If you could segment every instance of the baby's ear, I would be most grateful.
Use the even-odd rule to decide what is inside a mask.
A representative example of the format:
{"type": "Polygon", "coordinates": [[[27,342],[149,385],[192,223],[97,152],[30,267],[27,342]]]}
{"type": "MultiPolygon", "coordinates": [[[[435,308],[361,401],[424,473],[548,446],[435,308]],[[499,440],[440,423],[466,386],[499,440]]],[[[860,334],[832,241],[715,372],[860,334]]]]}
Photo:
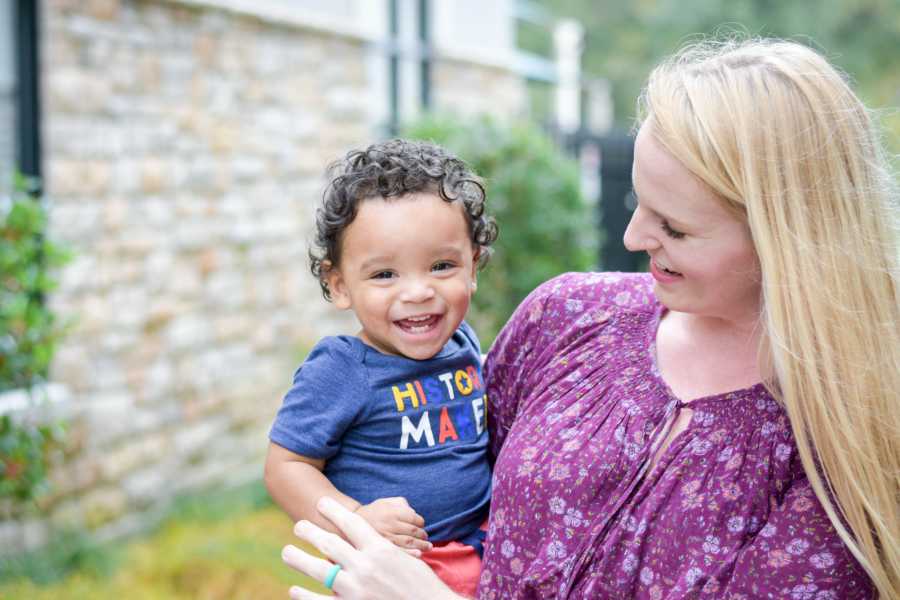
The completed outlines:
{"type": "Polygon", "coordinates": [[[335,267],[330,261],[322,261],[321,274],[327,284],[332,303],[339,309],[345,310],[350,308],[350,300],[346,284],[339,268],[335,267]]]}
{"type": "Polygon", "coordinates": [[[481,254],[481,250],[480,246],[476,246],[474,250],[473,257],[471,278],[472,286],[472,290],[474,293],[477,289],[477,274],[479,267],[479,259],[481,254]]]}

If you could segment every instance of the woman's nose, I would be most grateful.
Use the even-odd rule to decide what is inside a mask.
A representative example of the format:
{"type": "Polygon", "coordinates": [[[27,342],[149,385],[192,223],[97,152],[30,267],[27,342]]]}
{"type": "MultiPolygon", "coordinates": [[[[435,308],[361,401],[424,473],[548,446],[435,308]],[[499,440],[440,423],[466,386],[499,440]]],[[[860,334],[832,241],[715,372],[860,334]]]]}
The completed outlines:
{"type": "Polygon", "coordinates": [[[651,250],[659,245],[658,239],[646,212],[638,205],[633,213],[630,221],[623,236],[623,241],[624,245],[628,250],[634,252],[651,250]]]}

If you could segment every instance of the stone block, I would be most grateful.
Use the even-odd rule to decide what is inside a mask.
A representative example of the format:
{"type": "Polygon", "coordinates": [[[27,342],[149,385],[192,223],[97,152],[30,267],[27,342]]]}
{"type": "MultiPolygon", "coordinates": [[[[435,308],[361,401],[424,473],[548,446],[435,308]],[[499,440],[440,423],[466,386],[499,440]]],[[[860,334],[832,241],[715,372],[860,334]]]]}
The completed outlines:
{"type": "Polygon", "coordinates": [[[217,155],[230,154],[236,151],[240,140],[240,128],[234,123],[221,120],[212,125],[205,133],[205,139],[209,148],[217,155]]]}
{"type": "Polygon", "coordinates": [[[121,443],[105,451],[102,456],[98,457],[98,463],[103,480],[109,482],[117,482],[128,473],[158,462],[164,455],[169,448],[169,436],[164,433],[144,433],[121,443]]]}
{"type": "Polygon", "coordinates": [[[120,8],[120,4],[119,0],[89,0],[87,4],[87,13],[92,17],[99,20],[108,21],[115,21],[119,16],[120,8]]]}
{"type": "Polygon", "coordinates": [[[173,298],[180,300],[191,301],[198,299],[202,292],[202,280],[196,266],[184,261],[176,260],[168,273],[163,280],[166,287],[162,290],[173,293],[173,298]]]}
{"type": "Polygon", "coordinates": [[[150,158],[141,160],[140,167],[140,189],[143,194],[152,195],[158,194],[168,188],[166,166],[163,160],[158,158],[150,158]]]}
{"type": "Polygon", "coordinates": [[[84,497],[82,501],[84,520],[84,525],[89,529],[96,529],[102,525],[109,523],[123,516],[127,507],[127,496],[121,489],[110,487],[105,487],[93,491],[84,497]]]}
{"type": "Polygon", "coordinates": [[[231,311],[216,317],[213,323],[213,328],[215,339],[217,343],[235,341],[246,338],[252,330],[253,323],[249,317],[242,311],[231,311]]]}
{"type": "Polygon", "coordinates": [[[171,450],[177,456],[183,459],[189,458],[211,444],[213,440],[220,438],[227,428],[228,421],[226,417],[219,416],[206,419],[187,426],[178,431],[174,436],[171,450]]]}
{"type": "Polygon", "coordinates": [[[194,37],[192,50],[194,58],[198,65],[207,68],[212,67],[216,65],[220,50],[217,37],[209,33],[203,32],[194,37]]]}
{"type": "Polygon", "coordinates": [[[104,112],[113,97],[112,81],[101,74],[88,71],[79,71],[72,70],[50,70],[45,78],[46,84],[48,109],[55,113],[92,114],[98,114],[104,112]]]}
{"type": "Polygon", "coordinates": [[[208,304],[219,309],[231,310],[240,308],[246,305],[246,290],[243,276],[239,273],[228,271],[219,271],[211,274],[207,279],[205,289],[205,294],[208,304]]]}
{"type": "Polygon", "coordinates": [[[173,375],[174,371],[170,366],[154,364],[149,370],[144,372],[144,378],[143,383],[140,388],[136,388],[135,392],[139,397],[141,402],[154,407],[153,410],[159,410],[155,406],[157,402],[163,401],[173,397],[175,390],[176,382],[173,375]]]}
{"type": "Polygon", "coordinates": [[[101,467],[96,458],[90,456],[73,460],[60,468],[52,469],[50,480],[51,494],[57,497],[67,497],[95,486],[101,479],[101,467]]]}
{"type": "Polygon", "coordinates": [[[138,192],[141,188],[141,166],[139,161],[125,156],[121,156],[114,162],[113,167],[111,191],[124,195],[130,195],[138,192]]]}
{"type": "Polygon", "coordinates": [[[85,413],[84,418],[90,433],[87,443],[88,447],[86,451],[107,447],[116,440],[134,433],[134,395],[128,391],[124,384],[124,376],[121,384],[110,385],[109,391],[92,391],[89,397],[84,402],[85,413]]]}
{"type": "MultiPolygon", "coordinates": [[[[110,306],[105,295],[102,295],[98,294],[84,297],[82,303],[78,309],[78,316],[76,324],[76,331],[80,334],[96,334],[102,332],[106,328],[111,310],[110,306]]],[[[109,283],[98,280],[101,285],[109,285],[109,283]]]]}
{"type": "Polygon", "coordinates": [[[165,337],[170,347],[175,350],[186,350],[201,347],[209,343],[212,336],[212,330],[209,322],[204,316],[193,314],[186,314],[174,318],[165,330],[165,337]]]}
{"type": "Polygon", "coordinates": [[[161,82],[161,70],[159,58],[155,53],[143,52],[137,60],[136,82],[141,92],[147,94],[153,94],[158,92],[161,82]]]}
{"type": "Polygon", "coordinates": [[[121,489],[127,494],[130,504],[136,508],[141,509],[153,505],[169,495],[169,475],[156,466],[131,473],[121,481],[121,489]]]}
{"type": "Polygon", "coordinates": [[[83,528],[84,520],[84,515],[81,500],[77,498],[60,503],[52,509],[49,515],[49,520],[53,527],[65,530],[78,530],[83,528]]]}

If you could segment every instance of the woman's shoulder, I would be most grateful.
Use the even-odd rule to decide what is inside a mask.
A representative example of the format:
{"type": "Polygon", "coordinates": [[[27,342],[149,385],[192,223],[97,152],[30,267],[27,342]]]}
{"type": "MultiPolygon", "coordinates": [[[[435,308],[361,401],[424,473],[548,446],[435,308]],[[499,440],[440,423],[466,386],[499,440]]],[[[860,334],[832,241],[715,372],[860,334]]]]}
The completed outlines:
{"type": "Polygon", "coordinates": [[[544,283],[535,291],[535,295],[546,301],[582,302],[595,306],[600,305],[605,307],[653,311],[658,303],[653,293],[653,278],[647,273],[599,272],[570,272],[558,276],[544,283]]]}

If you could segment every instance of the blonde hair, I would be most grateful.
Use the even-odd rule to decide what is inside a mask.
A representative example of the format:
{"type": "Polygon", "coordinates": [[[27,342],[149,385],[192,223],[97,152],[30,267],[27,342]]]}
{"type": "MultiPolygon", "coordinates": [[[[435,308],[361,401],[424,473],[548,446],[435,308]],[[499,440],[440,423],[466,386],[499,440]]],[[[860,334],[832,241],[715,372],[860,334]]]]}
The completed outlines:
{"type": "Polygon", "coordinates": [[[638,106],[657,140],[721,197],[726,206],[747,221],[762,269],[763,372],[774,374],[767,387],[786,408],[807,477],[841,538],[868,573],[882,598],[900,598],[900,303],[897,189],[870,115],[839,72],[820,55],[801,44],[776,40],[702,42],[687,47],[653,70],[638,106]]]}

